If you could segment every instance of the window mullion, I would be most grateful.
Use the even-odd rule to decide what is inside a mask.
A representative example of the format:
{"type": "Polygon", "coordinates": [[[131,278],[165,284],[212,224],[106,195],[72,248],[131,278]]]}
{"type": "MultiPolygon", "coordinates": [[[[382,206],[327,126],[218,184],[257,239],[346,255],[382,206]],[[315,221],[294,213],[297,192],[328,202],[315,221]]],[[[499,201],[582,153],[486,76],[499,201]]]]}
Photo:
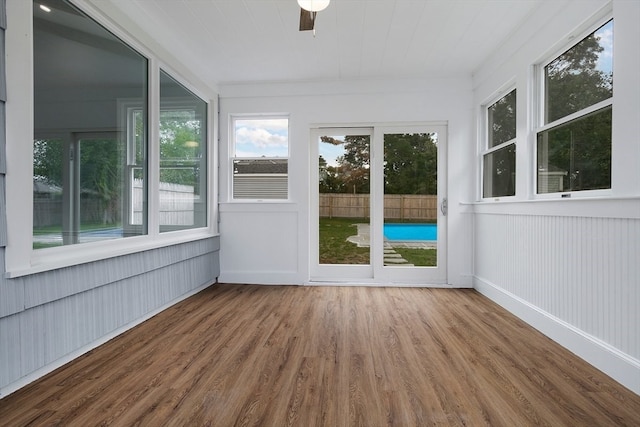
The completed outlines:
{"type": "Polygon", "coordinates": [[[579,118],[587,115],[601,109],[609,106],[613,104],[613,97],[607,99],[592,105],[579,111],[563,117],[551,123],[545,125],[541,125],[537,130],[537,132],[543,132],[548,130],[559,126],[572,121],[579,118]]]}
{"type": "Polygon", "coordinates": [[[487,149],[482,152],[482,156],[492,153],[508,146],[516,143],[516,137],[512,139],[504,142],[500,144],[493,147],[487,149]]]}
{"type": "Polygon", "coordinates": [[[160,120],[160,69],[158,61],[152,58],[149,62],[149,90],[148,103],[147,126],[147,160],[148,164],[147,183],[147,189],[148,193],[147,197],[148,205],[147,213],[148,217],[148,234],[156,237],[159,233],[159,210],[160,152],[159,142],[160,138],[159,124],[160,120]]]}

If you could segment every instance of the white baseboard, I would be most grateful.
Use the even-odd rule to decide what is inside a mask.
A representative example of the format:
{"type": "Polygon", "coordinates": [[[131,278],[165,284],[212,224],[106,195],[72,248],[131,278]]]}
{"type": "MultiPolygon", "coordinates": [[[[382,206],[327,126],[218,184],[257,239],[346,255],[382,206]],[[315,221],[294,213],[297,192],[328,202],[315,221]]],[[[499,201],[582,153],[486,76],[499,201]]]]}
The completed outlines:
{"type": "Polygon", "coordinates": [[[220,283],[239,284],[251,284],[274,285],[298,285],[304,282],[299,272],[295,271],[228,271],[221,271],[218,279],[220,283]]]}
{"type": "Polygon", "coordinates": [[[474,288],[479,292],[515,315],[550,338],[569,350],[635,393],[640,395],[640,361],[622,352],[616,348],[564,321],[544,311],[532,304],[514,295],[483,279],[476,276],[474,280],[474,288]]]}
{"type": "Polygon", "coordinates": [[[213,283],[208,283],[192,290],[188,292],[135,320],[113,331],[90,343],[38,369],[12,383],[0,388],[0,398],[3,398],[64,365],[107,342],[130,329],[138,325],[179,302],[213,285],[213,283]]]}

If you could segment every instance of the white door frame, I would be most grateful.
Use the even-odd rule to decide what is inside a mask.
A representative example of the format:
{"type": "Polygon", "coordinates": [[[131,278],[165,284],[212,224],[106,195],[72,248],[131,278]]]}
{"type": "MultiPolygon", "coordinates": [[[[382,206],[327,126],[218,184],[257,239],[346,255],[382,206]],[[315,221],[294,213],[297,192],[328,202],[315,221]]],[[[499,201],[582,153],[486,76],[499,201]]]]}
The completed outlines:
{"type": "Polygon", "coordinates": [[[413,122],[411,123],[376,123],[368,125],[319,125],[311,127],[310,150],[310,241],[309,262],[310,284],[370,285],[375,286],[401,285],[422,286],[441,286],[447,284],[447,237],[446,210],[439,208],[446,204],[447,160],[447,122],[413,122]],[[383,257],[384,188],[383,181],[384,151],[383,136],[390,133],[438,133],[438,230],[437,267],[404,267],[384,266],[383,257]],[[319,229],[318,225],[319,209],[318,183],[319,179],[318,164],[319,153],[318,142],[322,135],[345,135],[371,135],[370,158],[371,171],[370,180],[370,265],[323,265],[318,262],[319,229]]]}
{"type": "Polygon", "coordinates": [[[374,249],[372,263],[374,267],[374,275],[375,281],[388,284],[434,285],[442,285],[447,284],[447,223],[446,219],[447,177],[446,165],[447,161],[447,127],[446,123],[419,123],[417,124],[396,124],[376,126],[374,130],[374,141],[372,145],[376,152],[371,161],[376,191],[372,208],[371,231],[372,240],[377,243],[374,249]],[[383,261],[384,185],[383,181],[384,177],[384,135],[395,133],[437,133],[438,154],[437,163],[438,167],[437,200],[437,267],[429,267],[385,266],[383,261]]]}

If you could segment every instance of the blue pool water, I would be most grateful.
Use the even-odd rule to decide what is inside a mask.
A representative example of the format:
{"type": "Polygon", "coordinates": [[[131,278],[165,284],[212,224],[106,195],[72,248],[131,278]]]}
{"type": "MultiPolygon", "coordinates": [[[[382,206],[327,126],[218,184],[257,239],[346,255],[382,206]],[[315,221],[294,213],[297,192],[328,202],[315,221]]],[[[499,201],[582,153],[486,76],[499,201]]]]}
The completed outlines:
{"type": "Polygon", "coordinates": [[[386,239],[393,241],[437,241],[437,224],[402,224],[384,223],[384,235],[386,239]]]}

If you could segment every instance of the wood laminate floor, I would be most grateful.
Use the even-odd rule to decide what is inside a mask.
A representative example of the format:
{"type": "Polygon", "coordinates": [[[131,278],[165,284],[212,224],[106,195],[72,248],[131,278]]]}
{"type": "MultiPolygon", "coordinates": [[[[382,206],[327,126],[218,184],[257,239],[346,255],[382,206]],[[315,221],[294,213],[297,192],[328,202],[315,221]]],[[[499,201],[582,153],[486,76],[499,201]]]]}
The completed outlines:
{"type": "Polygon", "coordinates": [[[500,426],[640,426],[640,398],[474,291],[410,288],[254,286],[248,285],[215,285],[184,301],[0,401],[0,426],[48,425],[187,426],[429,426],[433,425],[500,426]]]}

